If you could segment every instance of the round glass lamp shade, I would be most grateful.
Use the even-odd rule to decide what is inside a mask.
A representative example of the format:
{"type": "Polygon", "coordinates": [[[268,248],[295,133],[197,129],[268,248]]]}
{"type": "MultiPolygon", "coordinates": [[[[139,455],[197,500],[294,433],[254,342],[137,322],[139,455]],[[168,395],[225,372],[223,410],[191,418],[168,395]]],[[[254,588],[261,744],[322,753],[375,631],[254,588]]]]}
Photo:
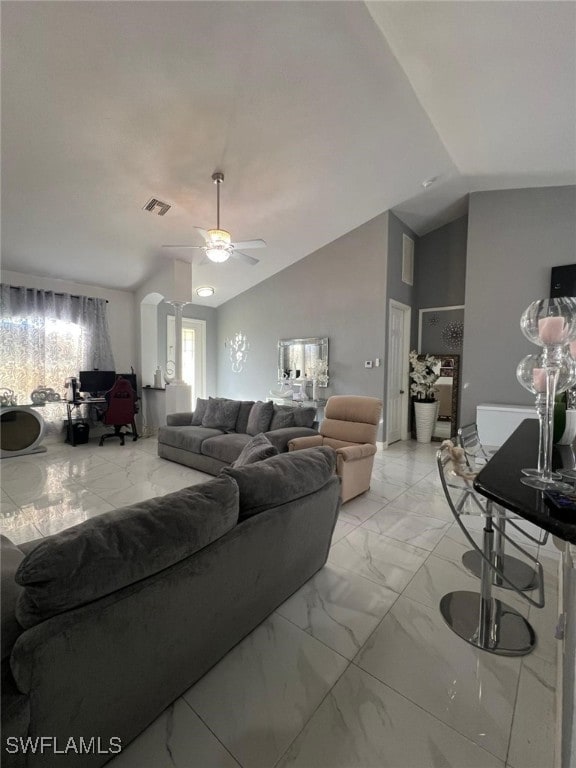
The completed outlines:
{"type": "Polygon", "coordinates": [[[576,299],[571,297],[563,297],[561,298],[543,299],[532,302],[522,314],[520,322],[521,330],[530,341],[540,346],[550,346],[563,345],[576,340],[576,299]]]}
{"type": "MultiPolygon", "coordinates": [[[[516,376],[519,383],[527,390],[533,394],[537,395],[546,393],[546,373],[541,354],[532,354],[526,356],[518,365],[516,371],[516,376]]],[[[565,391],[576,382],[576,366],[573,361],[566,357],[561,362],[556,389],[556,393],[561,393],[565,391]]]]}
{"type": "Polygon", "coordinates": [[[209,259],[214,262],[219,263],[224,262],[229,259],[230,254],[228,249],[224,248],[208,247],[206,250],[206,254],[209,259]]]}

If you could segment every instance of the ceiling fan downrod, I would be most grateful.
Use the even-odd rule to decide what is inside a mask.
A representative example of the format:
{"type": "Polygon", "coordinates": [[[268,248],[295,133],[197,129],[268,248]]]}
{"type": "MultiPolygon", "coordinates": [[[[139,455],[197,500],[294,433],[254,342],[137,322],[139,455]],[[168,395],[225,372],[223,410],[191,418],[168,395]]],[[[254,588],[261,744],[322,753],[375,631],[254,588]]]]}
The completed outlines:
{"type": "Polygon", "coordinates": [[[221,172],[214,172],[212,175],[212,181],[216,184],[217,190],[217,224],[216,229],[220,230],[220,186],[224,180],[224,174],[221,172]]]}

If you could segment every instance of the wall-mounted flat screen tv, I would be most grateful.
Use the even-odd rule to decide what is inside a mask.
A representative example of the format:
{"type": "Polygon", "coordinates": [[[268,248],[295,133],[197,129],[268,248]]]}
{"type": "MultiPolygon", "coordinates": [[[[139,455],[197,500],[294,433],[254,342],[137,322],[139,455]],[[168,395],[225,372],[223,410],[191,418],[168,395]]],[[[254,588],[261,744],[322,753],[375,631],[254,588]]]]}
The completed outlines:
{"type": "Polygon", "coordinates": [[[550,298],[571,297],[576,297],[576,264],[552,267],[551,272],[551,277],[550,298]]]}

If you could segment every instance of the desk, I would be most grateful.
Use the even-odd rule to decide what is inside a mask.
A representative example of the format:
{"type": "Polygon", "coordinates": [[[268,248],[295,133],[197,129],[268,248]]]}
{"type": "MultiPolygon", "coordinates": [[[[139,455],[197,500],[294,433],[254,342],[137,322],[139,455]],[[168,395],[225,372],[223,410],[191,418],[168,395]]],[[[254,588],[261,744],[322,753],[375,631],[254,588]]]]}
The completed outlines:
{"type": "Polygon", "coordinates": [[[73,409],[77,409],[84,405],[88,406],[105,405],[107,401],[105,397],[89,397],[81,400],[68,401],[66,402],[67,410],[67,429],[66,442],[70,443],[74,448],[76,445],[75,435],[73,430],[74,416],[73,409]]]}
{"type": "MultiPolygon", "coordinates": [[[[542,491],[532,488],[521,483],[521,468],[537,466],[539,421],[532,419],[525,419],[482,469],[474,481],[474,488],[481,494],[525,519],[565,541],[576,545],[576,518],[567,516],[556,517],[546,505],[542,491]]],[[[555,449],[553,455],[553,469],[564,467],[559,451],[555,449]]]]}

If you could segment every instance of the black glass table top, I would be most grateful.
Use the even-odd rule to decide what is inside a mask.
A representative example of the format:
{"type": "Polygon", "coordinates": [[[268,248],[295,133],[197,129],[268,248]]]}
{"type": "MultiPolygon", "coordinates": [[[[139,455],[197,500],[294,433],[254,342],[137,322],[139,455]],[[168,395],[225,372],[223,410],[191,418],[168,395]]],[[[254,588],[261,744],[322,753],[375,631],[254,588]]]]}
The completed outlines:
{"type": "MultiPolygon", "coordinates": [[[[527,419],[522,423],[482,469],[474,481],[474,487],[481,494],[543,529],[564,540],[576,544],[576,512],[557,512],[549,506],[543,492],[525,485],[521,483],[521,468],[537,467],[539,425],[537,419],[527,419]]],[[[572,468],[574,463],[573,454],[570,446],[555,447],[552,459],[553,469],[572,468]]]]}

